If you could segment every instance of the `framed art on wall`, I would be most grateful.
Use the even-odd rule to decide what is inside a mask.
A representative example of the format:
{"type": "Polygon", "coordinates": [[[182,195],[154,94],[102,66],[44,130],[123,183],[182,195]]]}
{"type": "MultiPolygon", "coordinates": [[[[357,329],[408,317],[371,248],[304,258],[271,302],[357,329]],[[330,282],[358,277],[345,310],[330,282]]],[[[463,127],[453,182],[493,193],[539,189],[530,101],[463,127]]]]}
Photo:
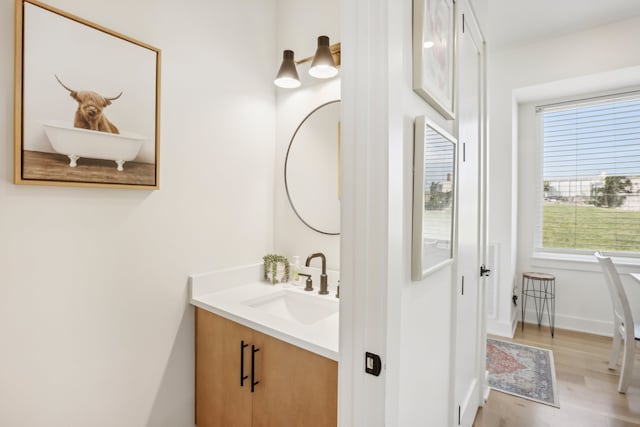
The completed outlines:
{"type": "Polygon", "coordinates": [[[16,0],[15,98],[14,143],[14,183],[21,184],[157,189],[159,160],[160,50],[35,0],[16,0]]]}
{"type": "Polygon", "coordinates": [[[418,281],[453,261],[455,229],[456,189],[456,161],[457,157],[456,140],[448,133],[424,117],[417,117],[415,123],[414,154],[413,214],[412,255],[412,280],[418,281]]]}
{"type": "Polygon", "coordinates": [[[453,0],[414,0],[413,5],[413,90],[424,99],[435,109],[447,119],[454,119],[454,79],[455,35],[455,5],[453,0]]]}

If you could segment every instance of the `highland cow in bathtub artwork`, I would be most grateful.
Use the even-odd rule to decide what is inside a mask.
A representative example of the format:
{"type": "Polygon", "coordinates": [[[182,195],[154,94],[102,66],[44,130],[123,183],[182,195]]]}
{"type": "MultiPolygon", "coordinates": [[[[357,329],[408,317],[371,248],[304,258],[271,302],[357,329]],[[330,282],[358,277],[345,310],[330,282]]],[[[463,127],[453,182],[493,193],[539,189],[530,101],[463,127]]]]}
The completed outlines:
{"type": "Polygon", "coordinates": [[[14,181],[18,184],[27,184],[158,189],[159,74],[160,50],[34,0],[16,0],[16,25],[22,37],[16,39],[16,95],[15,164],[14,181]]]}
{"type": "Polygon", "coordinates": [[[112,101],[116,100],[122,96],[123,92],[114,97],[105,97],[93,91],[78,91],[70,88],[60,81],[57,75],[55,77],[62,87],[69,91],[71,97],[79,104],[74,116],[74,127],[117,134],[119,134],[118,128],[106,118],[106,114],[102,112],[107,106],[111,105],[112,101]]]}

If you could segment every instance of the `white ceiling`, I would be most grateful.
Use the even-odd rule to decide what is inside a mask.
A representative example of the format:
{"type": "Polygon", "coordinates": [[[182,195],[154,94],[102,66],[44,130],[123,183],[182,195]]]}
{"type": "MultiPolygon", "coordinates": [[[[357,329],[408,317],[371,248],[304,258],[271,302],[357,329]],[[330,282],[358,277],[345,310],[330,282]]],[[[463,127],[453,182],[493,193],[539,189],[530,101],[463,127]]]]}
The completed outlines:
{"type": "Polygon", "coordinates": [[[486,32],[486,37],[491,46],[499,49],[521,45],[611,23],[640,15],[640,0],[489,0],[489,25],[486,32]]]}

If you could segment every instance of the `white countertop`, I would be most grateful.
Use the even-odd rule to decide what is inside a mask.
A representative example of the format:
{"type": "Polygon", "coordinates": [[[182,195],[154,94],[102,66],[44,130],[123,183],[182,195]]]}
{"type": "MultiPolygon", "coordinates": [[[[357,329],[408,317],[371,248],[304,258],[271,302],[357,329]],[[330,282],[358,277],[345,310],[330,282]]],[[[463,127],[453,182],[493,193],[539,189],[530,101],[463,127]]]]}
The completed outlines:
{"type": "Polygon", "coordinates": [[[278,284],[274,285],[261,280],[261,263],[234,269],[192,276],[190,278],[190,300],[191,304],[228,319],[291,344],[336,361],[338,360],[339,324],[339,316],[338,312],[311,324],[304,324],[276,316],[247,305],[246,301],[268,296],[286,290],[338,303],[334,291],[327,295],[317,295],[318,282],[315,283],[316,290],[309,292],[303,291],[304,286],[295,286],[278,284]]]}

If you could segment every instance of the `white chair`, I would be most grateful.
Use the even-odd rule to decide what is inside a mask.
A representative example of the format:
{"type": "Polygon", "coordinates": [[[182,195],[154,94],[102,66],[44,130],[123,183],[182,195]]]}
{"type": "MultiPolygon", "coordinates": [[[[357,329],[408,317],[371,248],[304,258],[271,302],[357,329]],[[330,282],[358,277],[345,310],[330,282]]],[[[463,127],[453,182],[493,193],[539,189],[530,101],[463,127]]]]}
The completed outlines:
{"type": "Polygon", "coordinates": [[[620,351],[621,340],[624,340],[624,345],[623,356],[618,387],[619,393],[626,393],[632,376],[635,353],[635,340],[640,340],[640,324],[634,324],[630,306],[619,275],[610,257],[602,256],[601,252],[596,252],[595,255],[602,268],[613,304],[614,314],[613,348],[609,364],[609,369],[615,369],[620,351]]]}

